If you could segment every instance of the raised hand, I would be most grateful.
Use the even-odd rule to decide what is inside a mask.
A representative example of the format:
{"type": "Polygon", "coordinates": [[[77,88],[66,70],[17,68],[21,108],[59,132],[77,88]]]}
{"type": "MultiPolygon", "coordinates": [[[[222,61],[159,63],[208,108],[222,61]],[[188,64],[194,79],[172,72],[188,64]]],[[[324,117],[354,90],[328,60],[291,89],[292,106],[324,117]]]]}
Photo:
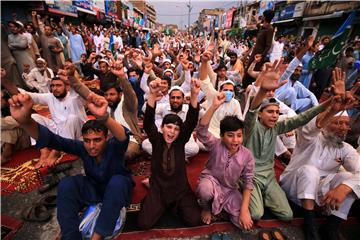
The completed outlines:
{"type": "Polygon", "coordinates": [[[258,77],[259,78],[260,78],[259,82],[261,82],[260,89],[264,91],[274,91],[279,88],[287,82],[285,81],[279,83],[280,75],[280,68],[279,66],[281,65],[283,60],[281,59],[280,61],[276,60],[272,65],[266,65],[266,68],[262,71],[258,77]]]}
{"type": "Polygon", "coordinates": [[[189,64],[190,62],[188,60],[184,59],[184,61],[183,59],[181,63],[183,67],[183,70],[186,71],[189,69],[189,64]]]}
{"type": "Polygon", "coordinates": [[[224,92],[218,92],[216,96],[214,97],[212,102],[212,106],[216,109],[222,105],[225,101],[226,100],[226,96],[225,96],[224,92]]]}
{"type": "Polygon", "coordinates": [[[9,100],[10,109],[11,115],[19,124],[24,124],[28,123],[31,119],[31,110],[33,106],[33,101],[29,95],[27,94],[16,94],[18,95],[13,95],[9,100]]]}
{"type": "Polygon", "coordinates": [[[312,47],[315,40],[314,36],[310,35],[307,39],[306,45],[307,49],[310,49],[312,47]]]}
{"type": "Polygon", "coordinates": [[[161,91],[162,86],[161,81],[161,79],[160,78],[156,78],[156,79],[150,82],[149,85],[149,90],[151,95],[154,96],[156,101],[160,100],[163,96],[162,92],[161,91]]]}
{"type": "Polygon", "coordinates": [[[197,79],[193,78],[192,80],[191,78],[191,95],[194,96],[192,95],[197,96],[199,94],[201,87],[200,81],[197,79]]]}
{"type": "Polygon", "coordinates": [[[126,78],[126,75],[124,71],[123,63],[121,61],[117,60],[118,61],[114,62],[112,69],[111,67],[111,72],[115,75],[120,78],[126,78]]]}
{"type": "Polygon", "coordinates": [[[204,52],[201,58],[201,62],[204,63],[206,63],[212,59],[212,53],[209,51],[205,51],[207,52],[204,52]]]}
{"type": "Polygon", "coordinates": [[[37,13],[36,11],[32,11],[31,14],[32,17],[36,17],[37,13]]]}
{"type": "Polygon", "coordinates": [[[88,97],[88,99],[87,106],[90,111],[96,118],[100,118],[106,116],[107,112],[108,103],[105,98],[96,94],[92,94],[92,95],[88,97]]]}
{"type": "Polygon", "coordinates": [[[345,72],[341,69],[336,67],[332,72],[332,86],[331,84],[332,91],[334,94],[335,95],[339,95],[343,100],[345,97],[345,76],[345,72]]]}
{"type": "Polygon", "coordinates": [[[149,62],[149,63],[146,64],[144,70],[144,71],[146,74],[150,74],[151,71],[153,67],[153,64],[149,62]]]}

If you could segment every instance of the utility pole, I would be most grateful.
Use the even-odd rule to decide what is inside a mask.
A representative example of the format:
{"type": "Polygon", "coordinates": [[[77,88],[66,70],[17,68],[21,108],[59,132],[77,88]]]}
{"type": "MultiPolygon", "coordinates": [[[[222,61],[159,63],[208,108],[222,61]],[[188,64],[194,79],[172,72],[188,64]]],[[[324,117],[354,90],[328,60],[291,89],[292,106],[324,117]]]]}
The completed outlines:
{"type": "Polygon", "coordinates": [[[187,3],[188,11],[188,32],[190,32],[190,14],[192,10],[193,7],[191,5],[190,0],[189,1],[188,5],[187,3]]]}

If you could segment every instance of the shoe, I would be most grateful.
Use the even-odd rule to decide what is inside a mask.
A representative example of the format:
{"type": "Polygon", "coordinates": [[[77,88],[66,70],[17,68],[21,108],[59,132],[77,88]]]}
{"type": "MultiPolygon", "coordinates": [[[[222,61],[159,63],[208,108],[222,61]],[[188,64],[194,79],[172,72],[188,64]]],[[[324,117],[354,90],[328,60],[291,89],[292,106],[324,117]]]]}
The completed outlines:
{"type": "Polygon", "coordinates": [[[42,222],[47,220],[49,219],[51,215],[50,213],[45,206],[38,204],[28,208],[24,209],[21,214],[22,215],[22,219],[26,221],[38,222],[42,222]]]}
{"type": "Polygon", "coordinates": [[[46,176],[44,180],[44,185],[39,188],[38,191],[41,195],[42,194],[50,190],[58,185],[61,179],[58,175],[49,175],[51,176],[46,176]]]}
{"type": "Polygon", "coordinates": [[[50,168],[48,171],[49,174],[56,174],[62,172],[63,172],[72,168],[72,164],[70,163],[64,163],[66,164],[61,164],[50,168]]]}
{"type": "Polygon", "coordinates": [[[58,195],[50,195],[48,196],[42,197],[38,202],[38,204],[45,206],[48,209],[53,208],[57,206],[56,204],[57,196],[58,195]]]}
{"type": "Polygon", "coordinates": [[[271,235],[273,240],[285,240],[287,239],[284,234],[283,234],[281,230],[277,229],[271,231],[271,235]]]}
{"type": "Polygon", "coordinates": [[[270,232],[266,230],[262,230],[259,234],[259,240],[272,240],[272,236],[270,232]]]}

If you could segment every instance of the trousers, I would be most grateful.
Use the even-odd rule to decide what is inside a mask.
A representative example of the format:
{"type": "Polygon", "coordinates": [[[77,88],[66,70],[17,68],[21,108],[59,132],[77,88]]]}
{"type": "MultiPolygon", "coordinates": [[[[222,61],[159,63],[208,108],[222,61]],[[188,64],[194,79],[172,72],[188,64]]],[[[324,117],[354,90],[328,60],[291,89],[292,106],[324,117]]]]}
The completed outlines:
{"type": "Polygon", "coordinates": [[[119,175],[113,175],[107,185],[96,185],[87,176],[79,175],[64,178],[59,184],[58,188],[57,209],[57,217],[62,233],[62,239],[67,240],[83,239],[79,231],[80,219],[78,215],[81,210],[87,205],[102,202],[102,207],[94,231],[103,237],[111,236],[115,227],[116,222],[119,216],[121,209],[129,204],[131,200],[132,190],[132,182],[130,178],[119,175]]]}

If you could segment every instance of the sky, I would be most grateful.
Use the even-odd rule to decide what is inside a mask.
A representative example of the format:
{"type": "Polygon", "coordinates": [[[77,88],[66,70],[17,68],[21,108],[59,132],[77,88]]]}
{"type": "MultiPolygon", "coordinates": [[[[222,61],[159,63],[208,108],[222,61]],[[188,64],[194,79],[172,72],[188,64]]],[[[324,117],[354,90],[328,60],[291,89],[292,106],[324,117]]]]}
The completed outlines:
{"type": "MultiPolygon", "coordinates": [[[[187,5],[189,4],[189,0],[146,0],[155,7],[157,15],[157,22],[168,24],[177,24],[183,30],[188,24],[188,9],[187,5]]],[[[192,9],[190,15],[190,25],[198,19],[200,11],[203,9],[223,8],[226,10],[234,6],[238,6],[240,3],[240,1],[233,1],[225,0],[221,1],[217,0],[191,0],[190,2],[192,9]]]]}

